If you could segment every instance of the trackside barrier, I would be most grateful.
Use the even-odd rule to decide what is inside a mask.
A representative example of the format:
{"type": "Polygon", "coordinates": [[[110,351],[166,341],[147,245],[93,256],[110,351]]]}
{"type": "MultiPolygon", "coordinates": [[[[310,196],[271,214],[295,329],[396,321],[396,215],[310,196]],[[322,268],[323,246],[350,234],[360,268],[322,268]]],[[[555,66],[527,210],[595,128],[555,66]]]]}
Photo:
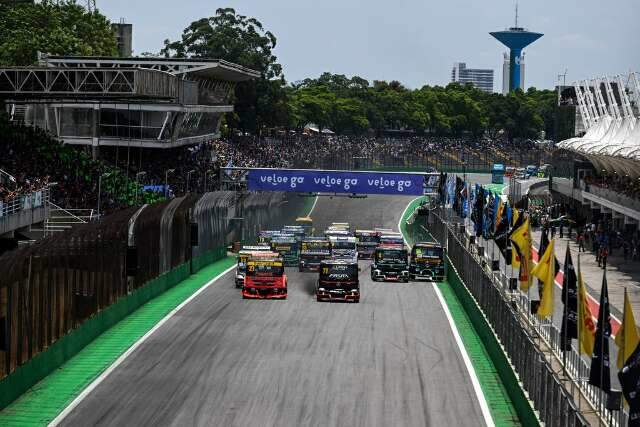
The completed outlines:
{"type": "Polygon", "coordinates": [[[35,243],[0,256],[0,410],[33,385],[74,355],[92,340],[138,307],[207,265],[227,256],[226,246],[244,232],[254,231],[259,226],[271,227],[297,215],[297,209],[303,206],[302,197],[279,194],[237,194],[227,192],[220,194],[182,197],[158,204],[123,210],[97,221],[77,226],[67,232],[55,234],[35,243]],[[195,227],[199,230],[198,242],[194,242],[195,227]],[[202,198],[209,201],[197,207],[202,198]]]}
{"type": "MultiPolygon", "coordinates": [[[[432,213],[429,217],[429,230],[436,240],[446,248],[449,259],[448,279],[471,318],[476,321],[484,319],[492,329],[498,341],[497,345],[501,346],[509,360],[512,372],[502,369],[500,363],[496,363],[500,377],[510,394],[515,393],[518,379],[538,414],[539,421],[549,426],[589,426],[590,424],[580,412],[570,392],[536,343],[534,336],[529,325],[523,317],[518,306],[511,301],[505,294],[504,284],[486,271],[478,258],[467,250],[460,228],[451,226],[443,218],[443,211],[432,213]],[[476,315],[473,314],[474,310],[482,311],[476,315]],[[518,375],[517,380],[513,375],[513,371],[518,375]]],[[[526,412],[519,400],[512,398],[519,415],[526,412]]],[[[483,336],[483,340],[491,340],[490,336],[483,336]]],[[[524,423],[531,420],[521,418],[524,423]]]]}

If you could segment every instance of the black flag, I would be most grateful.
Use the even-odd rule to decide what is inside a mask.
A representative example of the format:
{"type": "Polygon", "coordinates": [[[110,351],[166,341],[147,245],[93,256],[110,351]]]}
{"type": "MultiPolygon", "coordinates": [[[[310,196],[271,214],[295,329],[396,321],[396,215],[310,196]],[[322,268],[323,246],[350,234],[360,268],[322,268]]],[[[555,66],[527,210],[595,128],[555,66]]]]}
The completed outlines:
{"type": "Polygon", "coordinates": [[[561,334],[561,345],[563,351],[571,351],[571,340],[577,337],[577,278],[570,251],[568,244],[565,257],[562,299],[564,306],[561,334]]]}
{"type": "Polygon", "coordinates": [[[635,350],[625,363],[623,367],[618,374],[618,377],[622,388],[622,392],[626,400],[629,404],[629,410],[628,427],[640,427],[640,345],[638,345],[635,350]]]}
{"type": "Polygon", "coordinates": [[[476,237],[481,237],[484,226],[483,222],[484,222],[483,212],[484,210],[485,196],[483,187],[476,185],[476,197],[475,204],[473,212],[474,217],[473,219],[475,226],[475,233],[476,237]]]}
{"type": "Polygon", "coordinates": [[[610,393],[610,368],[609,345],[609,339],[611,334],[610,313],[606,275],[605,271],[603,278],[597,327],[595,336],[594,351],[592,356],[589,380],[589,384],[598,387],[607,393],[610,393]]]}

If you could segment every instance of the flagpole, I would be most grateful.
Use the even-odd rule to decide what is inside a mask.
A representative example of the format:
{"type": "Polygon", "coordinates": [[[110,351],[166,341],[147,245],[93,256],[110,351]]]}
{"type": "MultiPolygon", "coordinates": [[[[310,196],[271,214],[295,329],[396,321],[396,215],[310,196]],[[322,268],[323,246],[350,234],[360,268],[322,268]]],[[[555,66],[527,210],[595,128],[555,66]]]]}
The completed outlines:
{"type": "MultiPolygon", "coordinates": [[[[569,244],[567,242],[567,247],[565,256],[564,267],[565,273],[563,277],[562,289],[564,298],[563,317],[563,322],[564,338],[561,333],[563,364],[563,369],[565,377],[568,377],[568,374],[566,366],[566,346],[568,334],[568,329],[567,331],[568,324],[567,320],[568,312],[567,308],[569,300],[568,292],[568,288],[567,283],[569,281],[564,279],[567,278],[567,263],[570,252],[569,244]]],[[[554,277],[554,283],[551,285],[555,286],[555,276],[554,277]]],[[[569,341],[569,349],[571,346],[571,341],[569,341]]],[[[555,257],[553,261],[555,267],[555,257]]]]}

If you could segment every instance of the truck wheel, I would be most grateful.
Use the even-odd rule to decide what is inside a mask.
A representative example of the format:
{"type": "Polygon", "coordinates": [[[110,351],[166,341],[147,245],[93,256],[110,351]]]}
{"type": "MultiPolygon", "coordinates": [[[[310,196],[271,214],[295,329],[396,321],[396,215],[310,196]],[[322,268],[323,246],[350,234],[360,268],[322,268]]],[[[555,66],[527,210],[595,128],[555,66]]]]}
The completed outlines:
{"type": "Polygon", "coordinates": [[[410,280],[415,281],[415,275],[412,274],[409,276],[410,280]]]}

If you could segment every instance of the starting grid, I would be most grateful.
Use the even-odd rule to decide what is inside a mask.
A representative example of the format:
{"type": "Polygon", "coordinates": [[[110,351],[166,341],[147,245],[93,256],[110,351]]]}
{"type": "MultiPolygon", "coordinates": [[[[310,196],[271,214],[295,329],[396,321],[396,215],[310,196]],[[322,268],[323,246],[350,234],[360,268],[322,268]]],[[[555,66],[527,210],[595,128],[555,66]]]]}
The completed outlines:
{"type": "Polygon", "coordinates": [[[312,193],[327,193],[357,195],[382,194],[391,195],[422,196],[422,195],[433,196],[437,195],[440,179],[440,174],[436,172],[388,172],[366,171],[320,170],[302,169],[248,168],[225,167],[220,170],[220,181],[224,190],[270,191],[283,192],[312,193]]]}

